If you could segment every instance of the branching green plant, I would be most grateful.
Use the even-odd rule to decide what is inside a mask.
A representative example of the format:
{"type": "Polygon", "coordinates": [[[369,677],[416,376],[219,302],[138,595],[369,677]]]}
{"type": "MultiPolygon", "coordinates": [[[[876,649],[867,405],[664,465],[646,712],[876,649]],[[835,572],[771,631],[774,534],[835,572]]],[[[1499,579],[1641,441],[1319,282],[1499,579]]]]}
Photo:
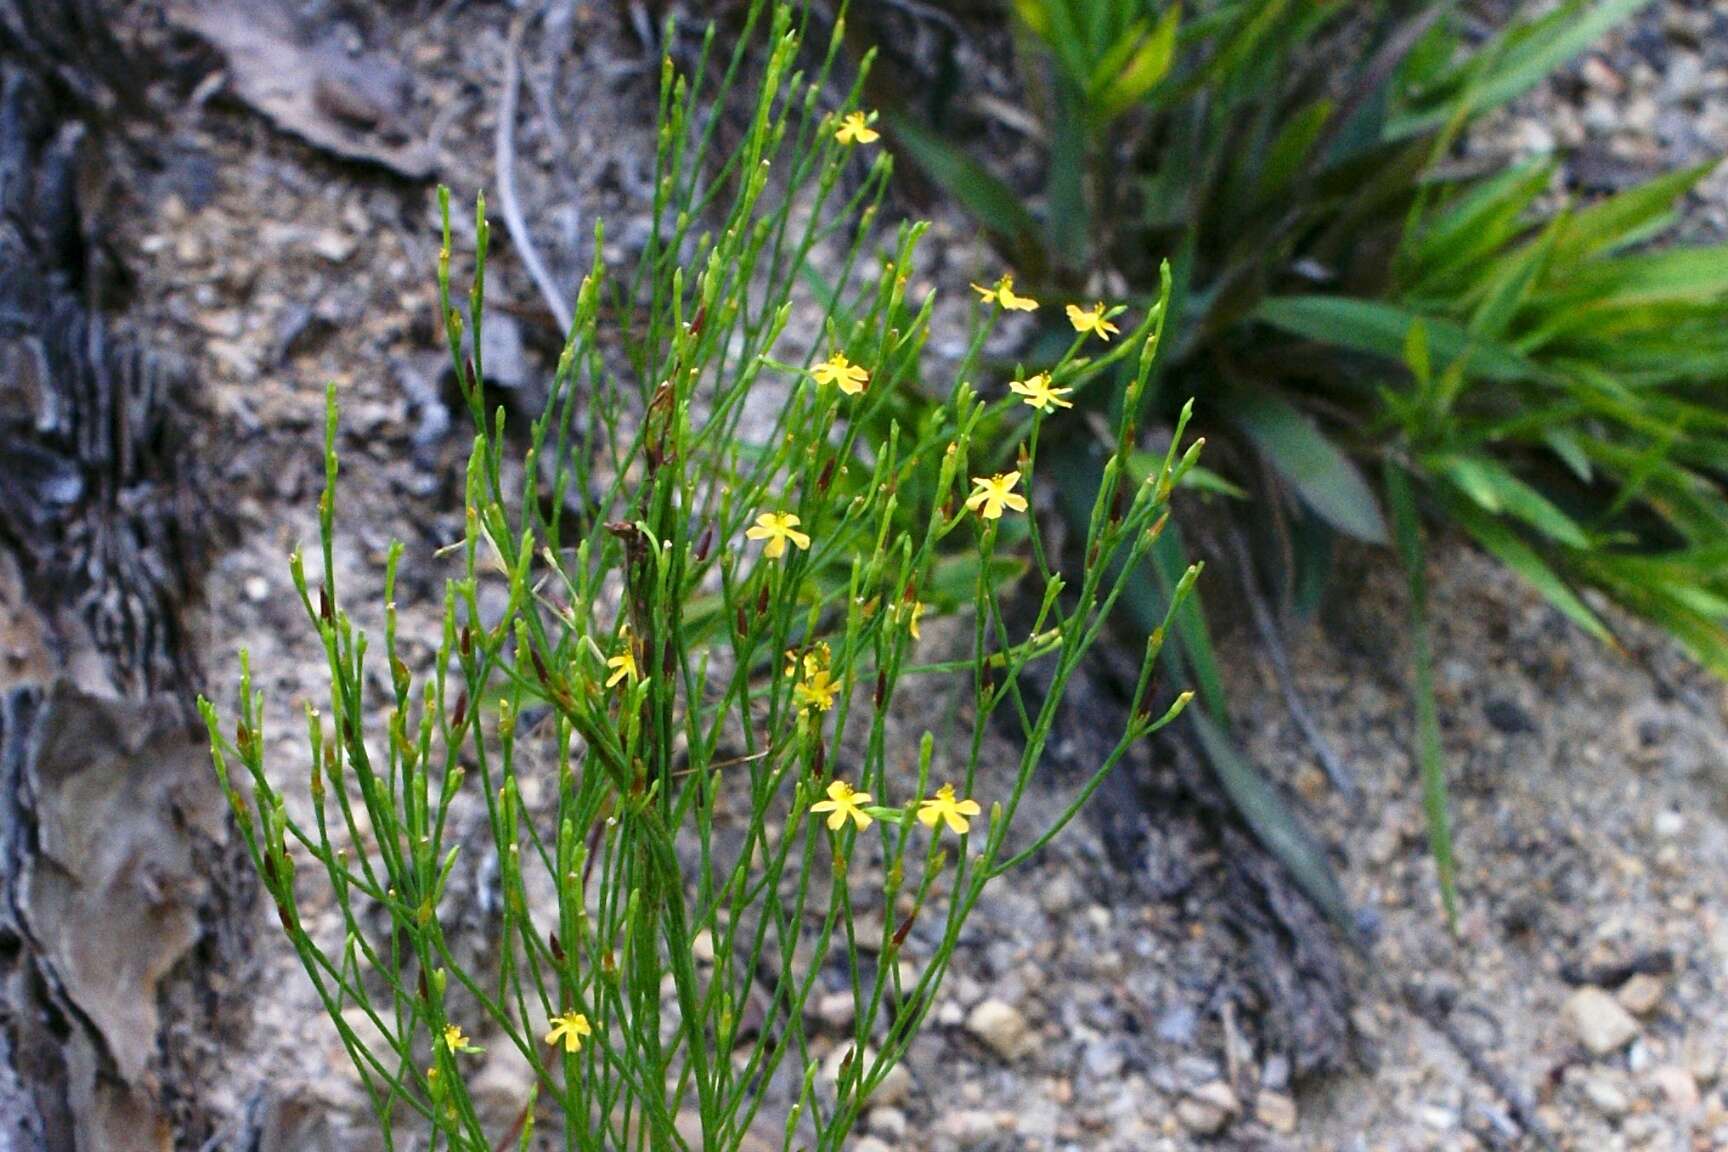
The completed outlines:
{"type": "MultiPolygon", "coordinates": [[[[1221,438],[1219,472],[1190,475],[1239,507],[1290,602],[1310,611],[1324,588],[1336,537],[1390,545],[1383,506],[1390,507],[1419,607],[1423,556],[1417,512],[1440,515],[1516,571],[1565,615],[1607,643],[1617,644],[1603,598],[1666,629],[1712,670],[1728,672],[1728,512],[1723,485],[1728,436],[1728,247],[1651,249],[1710,165],[1668,175],[1586,207],[1552,196],[1558,164],[1547,159],[1489,172],[1457,156],[1461,134],[1592,44],[1646,0],[1568,0],[1483,32],[1450,0],[1348,4],[1313,0],[1013,0],[1024,79],[1050,145],[1041,212],[933,125],[906,112],[890,118],[904,148],[978,217],[1034,295],[1080,302],[1102,269],[1150,298],[1166,254],[1174,264],[1169,346],[1147,404],[1173,415],[1176,397],[1196,396],[1203,426],[1221,438]]],[[[1222,731],[1228,704],[1199,612],[1182,632],[1181,668],[1200,692],[1205,742],[1226,778],[1245,767],[1222,731]]],[[[1426,666],[1418,670],[1425,793],[1448,910],[1454,900],[1441,768],[1426,666]]],[[[1165,568],[1183,563],[1172,532],[1165,568]]]]}
{"type": "MultiPolygon", "coordinates": [[[[1029,506],[1045,494],[1038,442],[1057,405],[981,401],[968,382],[1001,309],[981,307],[947,398],[906,425],[889,416],[927,338],[933,300],[907,297],[920,226],[906,225],[884,246],[875,213],[890,167],[855,100],[830,113],[821,104],[840,34],[801,72],[806,54],[790,10],[758,3],[717,84],[708,73],[712,35],[692,76],[663,71],[655,233],[635,274],[617,280],[597,261],[583,285],[546,408],[514,458],[503,411],[486,412],[479,355],[489,227],[481,201],[466,315],[452,298],[449,199],[437,279],[453,364],[474,423],[464,538],[433,556],[387,556],[381,662],[337,583],[339,396],[330,390],[318,553],[292,555],[292,581],[329,662],[329,699],[306,709],[310,797],[290,799],[284,775],[265,764],[265,708],[244,655],[236,719],[203,702],[217,774],[281,923],[366,1089],[386,1144],[488,1152],[549,1123],[566,1149],[739,1149],[772,1116],[784,1148],[839,1149],[871,1094],[908,1051],[953,963],[961,929],[989,883],[1046,846],[1133,745],[1172,720],[1189,699],[1152,688],[1165,626],[1150,632],[1120,741],[1061,811],[1035,813],[1024,803],[1066,690],[1167,519],[1167,504],[1199,454],[1176,439],[1150,472],[1128,468],[1138,403],[1125,405],[1070,575],[1063,576],[1029,506]],[[411,668],[394,601],[403,563],[447,567],[441,633],[428,666],[411,668]],[[489,1125],[470,1088],[481,1055],[525,1065],[534,1087],[513,1130],[489,1125]],[[804,1010],[836,975],[856,1009],[833,1080],[823,1079],[804,1010]],[[730,90],[765,37],[763,78],[741,146],[717,167],[707,153],[730,90]],[[906,745],[890,720],[903,694],[946,683],[962,702],[951,725],[906,745]],[[496,911],[476,913],[452,879],[479,869],[464,822],[496,851],[496,911]],[[921,613],[935,601],[966,621],[952,659],[920,659],[921,613]],[[793,298],[819,245],[835,255],[821,320],[793,298]],[[986,764],[986,726],[1003,723],[1021,739],[1015,764],[986,764]],[[1005,609],[1010,573],[1030,581],[1030,612],[1005,609]],[[478,914],[484,939],[464,938],[459,924],[478,914]]],[[[1089,360],[1078,336],[1046,367],[1051,388],[1082,389],[1102,371],[1126,365],[1136,402],[1152,380],[1168,301],[1157,301],[1107,356],[1089,360]]]]}

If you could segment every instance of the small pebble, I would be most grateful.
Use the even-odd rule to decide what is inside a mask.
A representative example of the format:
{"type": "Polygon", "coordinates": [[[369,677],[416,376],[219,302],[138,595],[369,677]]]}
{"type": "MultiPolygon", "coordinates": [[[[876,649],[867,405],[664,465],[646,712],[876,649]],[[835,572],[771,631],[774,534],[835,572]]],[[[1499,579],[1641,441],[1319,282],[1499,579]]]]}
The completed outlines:
{"type": "Polygon", "coordinates": [[[868,1122],[870,1133],[892,1143],[897,1143],[904,1138],[908,1125],[907,1115],[896,1107],[875,1107],[870,1111],[868,1122]]]}
{"type": "Polygon", "coordinates": [[[1675,1115],[1684,1117],[1692,1115],[1700,1106],[1700,1095],[1697,1084],[1692,1075],[1686,1068],[1673,1065],[1665,1065],[1650,1071],[1648,1078],[1660,1091],[1675,1115]]]}
{"type": "Polygon", "coordinates": [[[1270,1130],[1282,1134],[1291,1134],[1296,1130],[1298,1118],[1296,1104],[1291,1097],[1277,1092],[1261,1091],[1255,1100],[1255,1117],[1270,1130]]]}
{"type": "Polygon", "coordinates": [[[1606,1077],[1593,1076],[1583,1081],[1581,1088],[1584,1096],[1594,1109],[1604,1117],[1612,1120],[1622,1118],[1630,1109],[1631,1103],[1625,1091],[1606,1077]]]}
{"type": "Polygon", "coordinates": [[[850,1029],[855,1019],[855,1004],[851,992],[835,992],[821,996],[815,1007],[815,1016],[824,1025],[831,1030],[838,1032],[850,1029]]]}
{"type": "Polygon", "coordinates": [[[1214,1105],[1191,1098],[1184,1098],[1176,1104],[1175,1117],[1183,1129],[1198,1135],[1214,1135],[1222,1131],[1229,1122],[1230,1114],[1214,1105]]]}
{"type": "Polygon", "coordinates": [[[1665,993],[1665,983],[1657,977],[1640,972],[1627,980],[1616,992],[1616,999],[1627,1011],[1639,1016],[1648,1015],[1658,1007],[1665,993]]]}
{"type": "Polygon", "coordinates": [[[966,1018],[966,1028],[1002,1059],[1011,1061],[1024,1054],[1028,1046],[1029,1028],[1023,1014],[1013,1006],[999,999],[991,998],[979,1003],[966,1018]]]}
{"type": "Polygon", "coordinates": [[[1636,1021],[1619,1002],[1600,988],[1585,985],[1573,993],[1562,1007],[1562,1018],[1573,1035],[1596,1057],[1604,1057],[1626,1046],[1639,1034],[1639,1027],[1636,1021]]]}

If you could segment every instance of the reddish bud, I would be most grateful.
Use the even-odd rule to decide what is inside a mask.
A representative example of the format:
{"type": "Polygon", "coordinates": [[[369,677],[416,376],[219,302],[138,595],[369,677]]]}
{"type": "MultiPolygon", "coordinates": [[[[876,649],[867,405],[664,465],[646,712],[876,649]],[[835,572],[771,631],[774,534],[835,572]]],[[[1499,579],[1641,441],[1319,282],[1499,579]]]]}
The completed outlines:
{"type": "Polygon", "coordinates": [[[896,930],[892,937],[890,946],[892,950],[898,950],[904,943],[916,920],[920,905],[915,905],[911,914],[896,930]]]}

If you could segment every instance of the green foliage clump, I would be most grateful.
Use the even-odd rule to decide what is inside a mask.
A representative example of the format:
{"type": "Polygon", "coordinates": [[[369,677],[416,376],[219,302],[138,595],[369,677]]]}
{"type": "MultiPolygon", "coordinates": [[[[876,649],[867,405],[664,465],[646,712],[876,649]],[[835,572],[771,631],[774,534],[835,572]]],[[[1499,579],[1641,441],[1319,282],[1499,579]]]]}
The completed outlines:
{"type": "MultiPolygon", "coordinates": [[[[1677,205],[1713,165],[1670,174],[1595,204],[1555,203],[1552,159],[1485,173],[1454,160],[1460,135],[1594,43],[1646,0],[1569,0],[1484,34],[1448,0],[1343,5],[1332,0],[1013,0],[1024,75],[1050,145],[1041,214],[941,132],[906,117],[894,120],[907,151],[974,212],[1035,293],[1074,297],[1101,266],[1150,297],[1166,255],[1175,269],[1167,348],[1150,404],[1173,413],[1177,396],[1195,396],[1202,425],[1221,439],[1222,475],[1194,474],[1246,507],[1295,602],[1310,609],[1324,587],[1336,537],[1396,546],[1411,578],[1422,638],[1419,511],[1443,517],[1517,572],[1571,620],[1611,645],[1615,633],[1589,590],[1669,631],[1708,667],[1728,674],[1728,390],[1728,247],[1651,247],[1674,223],[1677,205]]],[[[1418,670],[1424,770],[1443,882],[1451,899],[1438,746],[1426,666],[1418,670]]],[[[1184,662],[1213,718],[1226,709],[1203,627],[1184,632],[1184,662]]]]}
{"type": "Polygon", "coordinates": [[[479,1046],[530,1068],[537,1098],[521,1100],[523,1148],[538,1119],[572,1149],[738,1149],[777,1082],[791,1101],[783,1148],[836,1149],[931,1012],[964,923],[989,882],[1048,843],[1131,747],[1174,717],[1189,697],[1155,693],[1151,675],[1166,629],[1152,630],[1118,744],[1066,807],[1028,830],[1022,804],[1068,686],[1165,522],[1171,493],[1194,466],[1198,443],[1130,473],[1136,402],[1153,375],[1167,302],[1157,301],[1106,357],[1088,361],[1078,334],[1044,371],[1040,403],[981,400],[968,383],[1001,309],[977,308],[968,349],[941,404],[907,403],[934,305],[908,296],[919,225],[883,244],[874,221],[890,165],[849,98],[843,115],[821,107],[840,33],[805,75],[799,32],[787,7],[758,4],[719,81],[709,74],[712,35],[692,76],[663,70],[655,232],[634,275],[615,279],[598,261],[583,286],[545,410],[512,458],[503,411],[486,412],[478,353],[489,223],[477,212],[475,269],[465,314],[452,299],[447,198],[439,302],[475,434],[466,474],[467,531],[457,547],[407,561],[450,567],[431,666],[408,667],[393,602],[404,548],[393,546],[385,573],[382,668],[337,586],[333,541],[339,502],[337,394],[330,392],[319,554],[292,556],[294,587],[329,660],[329,700],[306,708],[311,801],[290,801],[265,760],[264,705],[245,664],[234,723],[204,703],[218,775],[282,926],[364,1082],[387,1143],[482,1152],[497,1147],[469,1091],[479,1046]],[[1030,507],[1045,494],[1038,440],[1060,397],[1115,365],[1130,372],[1129,397],[1068,577],[1058,572],[1030,507]],[[450,897],[452,876],[481,862],[456,840],[466,811],[496,851],[498,897],[478,960],[450,897]],[[804,1009],[830,971],[843,973],[856,1012],[834,1083],[820,1080],[804,1009]],[[723,164],[708,156],[720,110],[751,56],[767,22],[763,80],[742,143],[723,164]],[[964,702],[949,727],[907,744],[889,722],[898,698],[935,682],[964,702]],[[926,604],[967,618],[956,659],[918,659],[926,604]],[[819,244],[840,253],[820,302],[794,299],[819,244]],[[1021,738],[1017,763],[985,771],[986,728],[998,722],[1021,738]],[[1012,576],[1032,582],[1026,613],[1004,611],[1012,576]]]}

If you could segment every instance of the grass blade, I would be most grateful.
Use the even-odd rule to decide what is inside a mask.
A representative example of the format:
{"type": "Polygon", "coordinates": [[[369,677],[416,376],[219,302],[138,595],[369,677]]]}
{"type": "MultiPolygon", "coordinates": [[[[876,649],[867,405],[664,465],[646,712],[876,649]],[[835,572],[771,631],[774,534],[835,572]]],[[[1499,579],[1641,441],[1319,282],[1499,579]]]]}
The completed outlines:
{"type": "Polygon", "coordinates": [[[1317,515],[1343,533],[1370,543],[1387,543],[1386,527],[1373,492],[1355,464],[1300,411],[1268,392],[1232,389],[1227,402],[1229,415],[1300,498],[1317,515]]]}
{"type": "Polygon", "coordinates": [[[1385,471],[1387,500],[1392,516],[1399,557],[1405,569],[1409,588],[1418,733],[1417,752],[1431,852],[1436,864],[1449,930],[1457,930],[1456,874],[1450,826],[1448,792],[1439,733],[1427,612],[1427,592],[1423,552],[1415,500],[1407,476],[1398,465],[1388,462],[1385,471]]]}

